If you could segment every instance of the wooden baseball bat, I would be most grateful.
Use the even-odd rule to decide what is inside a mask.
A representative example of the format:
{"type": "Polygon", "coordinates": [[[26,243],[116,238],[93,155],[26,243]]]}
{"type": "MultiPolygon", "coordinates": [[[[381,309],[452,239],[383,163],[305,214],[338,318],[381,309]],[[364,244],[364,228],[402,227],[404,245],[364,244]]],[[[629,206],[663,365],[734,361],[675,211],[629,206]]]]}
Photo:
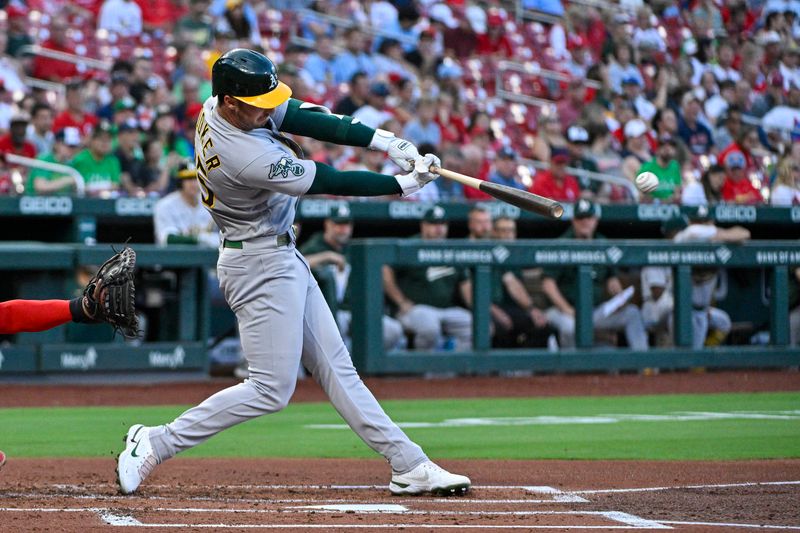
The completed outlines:
{"type": "Polygon", "coordinates": [[[563,207],[556,201],[532,193],[507,186],[482,180],[436,166],[431,166],[430,171],[448,179],[454,180],[464,185],[484,192],[493,197],[527,211],[539,214],[550,218],[559,219],[563,214],[563,207]]]}

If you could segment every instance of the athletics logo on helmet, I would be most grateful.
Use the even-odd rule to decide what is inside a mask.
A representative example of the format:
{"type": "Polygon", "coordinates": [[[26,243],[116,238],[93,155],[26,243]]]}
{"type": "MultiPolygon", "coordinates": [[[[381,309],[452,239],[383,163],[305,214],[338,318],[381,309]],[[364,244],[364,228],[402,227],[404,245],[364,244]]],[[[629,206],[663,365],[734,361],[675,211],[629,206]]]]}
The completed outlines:
{"type": "Polygon", "coordinates": [[[229,51],[222,55],[214,64],[212,68],[212,92],[213,96],[228,95],[253,106],[265,109],[271,109],[277,107],[286,101],[292,94],[291,89],[285,84],[279,81],[276,67],[271,60],[262,54],[252,50],[238,48],[229,51]]]}

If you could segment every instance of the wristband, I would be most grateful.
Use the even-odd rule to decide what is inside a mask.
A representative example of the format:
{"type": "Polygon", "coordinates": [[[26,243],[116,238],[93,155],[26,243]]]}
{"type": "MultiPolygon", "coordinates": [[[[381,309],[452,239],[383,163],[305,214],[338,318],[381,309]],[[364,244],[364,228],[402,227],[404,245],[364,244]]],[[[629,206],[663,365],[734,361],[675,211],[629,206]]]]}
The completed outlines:
{"type": "Polygon", "coordinates": [[[372,139],[367,147],[373,150],[387,152],[390,144],[396,137],[392,132],[380,129],[376,129],[372,139]]]}

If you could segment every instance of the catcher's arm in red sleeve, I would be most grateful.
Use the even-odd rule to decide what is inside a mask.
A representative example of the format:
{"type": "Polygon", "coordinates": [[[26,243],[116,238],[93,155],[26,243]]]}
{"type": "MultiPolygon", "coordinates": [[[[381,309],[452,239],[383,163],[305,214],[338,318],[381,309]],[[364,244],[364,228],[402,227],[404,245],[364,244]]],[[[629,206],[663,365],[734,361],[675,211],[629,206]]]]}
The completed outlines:
{"type": "Polygon", "coordinates": [[[22,300],[13,300],[0,303],[0,334],[13,334],[23,332],[34,332],[43,331],[71,321],[70,302],[66,300],[46,300],[42,301],[22,300]]]}
{"type": "Polygon", "coordinates": [[[106,322],[129,338],[139,335],[137,318],[135,312],[135,288],[133,280],[133,272],[135,268],[135,252],[127,247],[106,261],[84,289],[83,296],[70,300],[13,300],[0,303],[0,334],[10,334],[43,331],[70,322],[97,323],[106,322]]]}
{"type": "Polygon", "coordinates": [[[80,322],[88,322],[89,318],[81,304],[83,297],[72,300],[12,300],[0,303],[0,334],[13,334],[23,332],[37,332],[47,330],[71,321],[80,322]]]}

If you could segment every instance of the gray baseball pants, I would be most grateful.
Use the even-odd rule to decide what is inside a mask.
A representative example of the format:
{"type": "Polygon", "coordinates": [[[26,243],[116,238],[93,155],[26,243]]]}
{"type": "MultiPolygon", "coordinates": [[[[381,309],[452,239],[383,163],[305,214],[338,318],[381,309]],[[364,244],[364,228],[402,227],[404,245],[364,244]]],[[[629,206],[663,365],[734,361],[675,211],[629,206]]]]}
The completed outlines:
{"type": "MultiPolygon", "coordinates": [[[[648,338],[641,312],[638,307],[629,303],[608,316],[604,316],[600,305],[593,310],[593,323],[594,329],[603,330],[621,331],[625,332],[627,342],[631,349],[643,351],[648,349],[648,338]]],[[[569,315],[552,306],[545,312],[549,323],[559,331],[559,341],[562,348],[575,348],[575,317],[569,315]]]]}
{"type": "Polygon", "coordinates": [[[302,362],[329,397],[336,410],[368,446],[386,458],[395,472],[404,474],[428,459],[426,455],[386,414],[359,377],[328,306],[305,260],[293,245],[276,247],[274,237],[244,242],[243,249],[222,248],[217,266],[221,288],[238,321],[243,351],[249,365],[250,377],[242,383],[218,392],[199,405],[186,411],[171,423],[153,429],[150,438],[157,456],[162,461],[201,443],[225,429],[259,416],[279,411],[287,405],[295,389],[298,365],[302,362]]]}
{"type": "MultiPolygon", "coordinates": [[[[387,352],[405,347],[405,340],[403,328],[399,321],[384,314],[382,318],[383,342],[384,350],[387,352]]],[[[347,347],[351,346],[351,333],[352,313],[348,310],[339,310],[336,317],[340,333],[347,347]]]]}
{"type": "Polygon", "coordinates": [[[727,335],[731,329],[732,325],[729,314],[719,308],[710,307],[706,310],[692,310],[692,347],[695,349],[703,349],[710,328],[711,329],[719,330],[727,335]]]}
{"type": "Polygon", "coordinates": [[[397,317],[403,327],[414,335],[414,348],[420,350],[432,350],[437,348],[443,340],[443,335],[452,335],[456,342],[455,350],[470,350],[472,343],[472,316],[469,310],[459,307],[440,308],[422,304],[415,304],[409,311],[397,317]]]}

